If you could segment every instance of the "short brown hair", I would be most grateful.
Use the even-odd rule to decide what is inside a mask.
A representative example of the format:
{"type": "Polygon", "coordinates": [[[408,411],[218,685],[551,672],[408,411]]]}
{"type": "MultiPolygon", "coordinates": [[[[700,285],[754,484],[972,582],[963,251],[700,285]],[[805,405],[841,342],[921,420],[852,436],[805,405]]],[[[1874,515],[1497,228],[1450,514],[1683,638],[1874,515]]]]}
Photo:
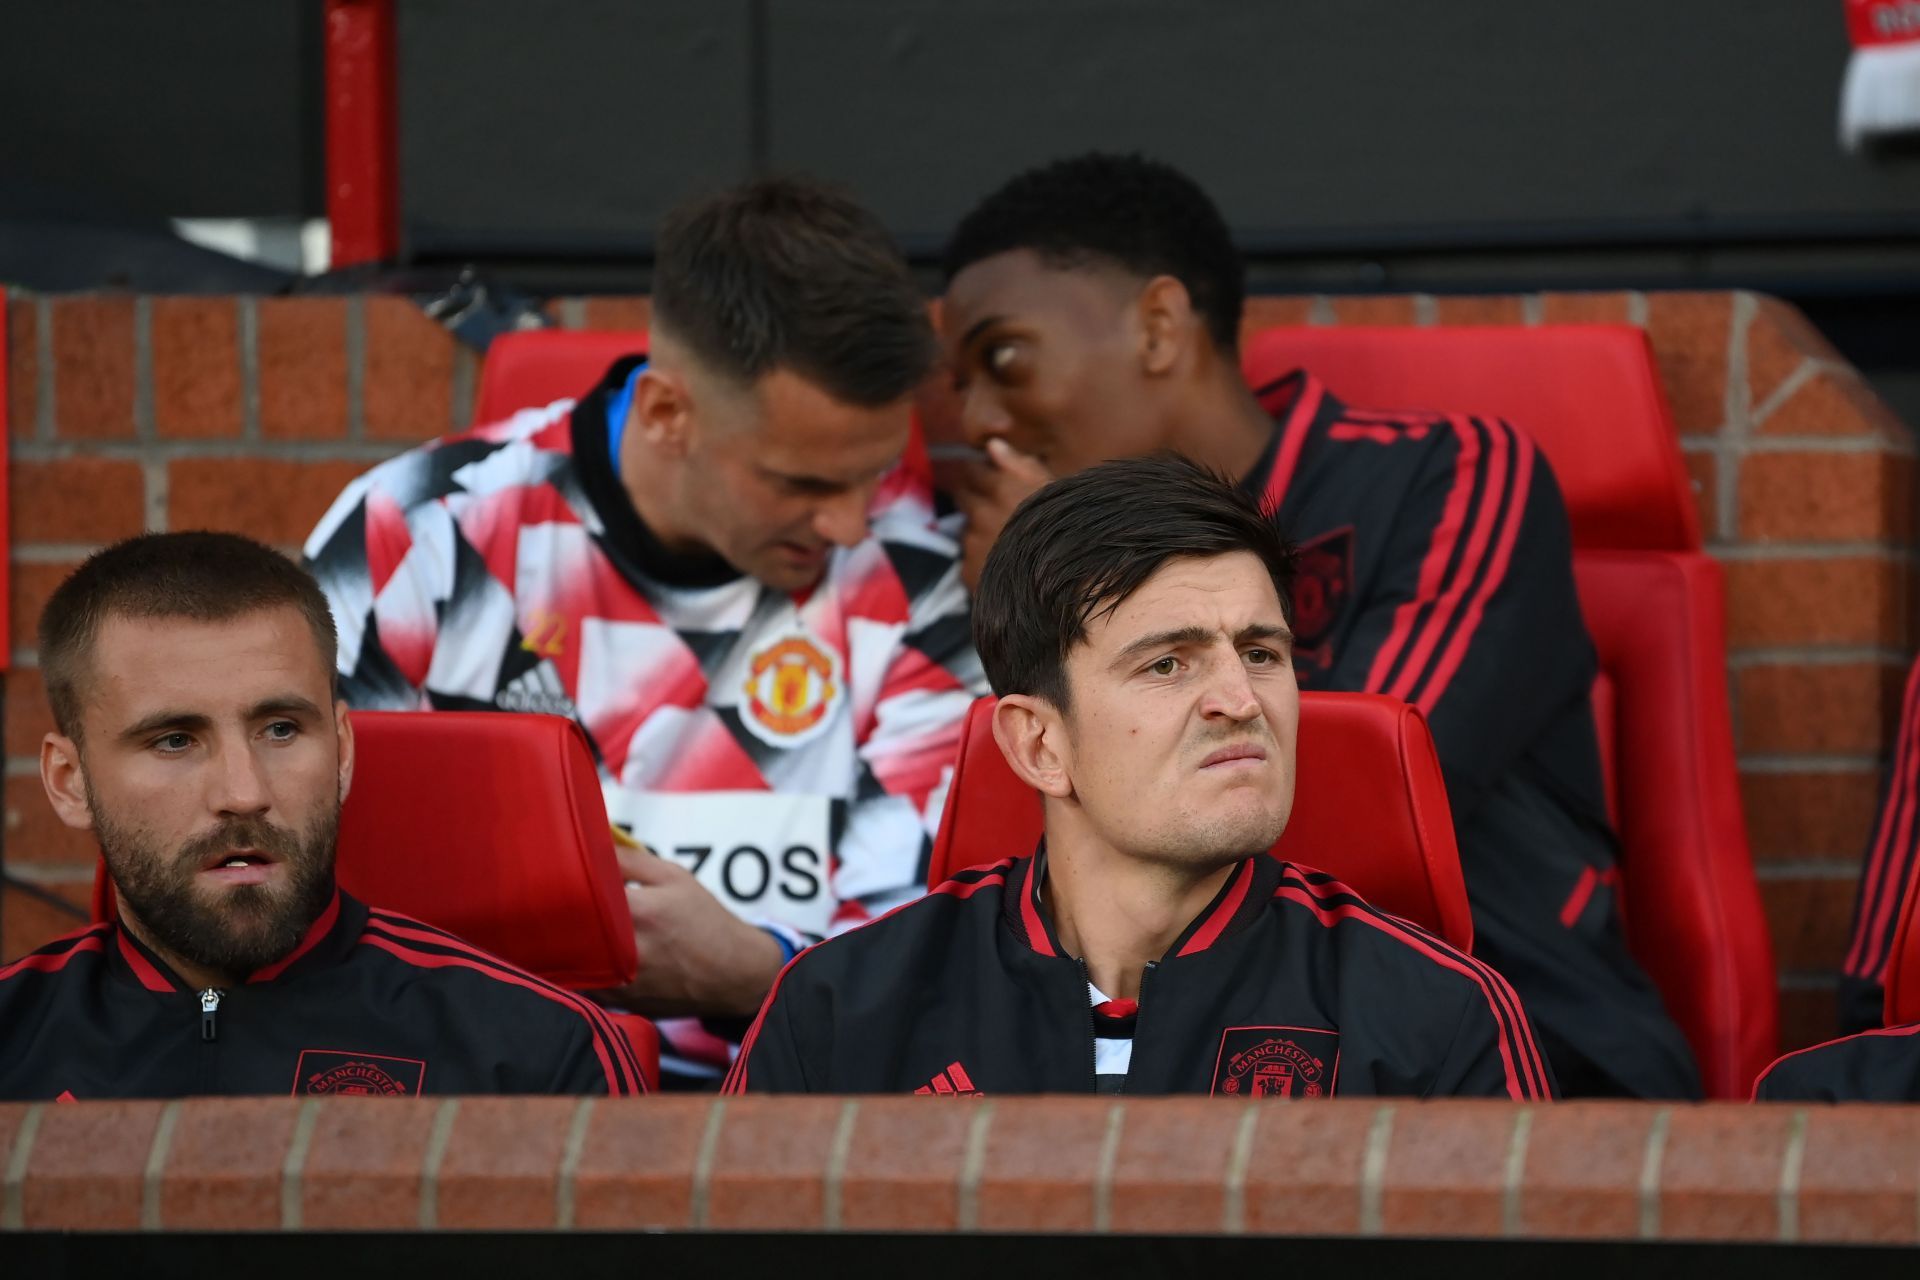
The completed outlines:
{"type": "Polygon", "coordinates": [[[311,574],[273,549],[239,534],[196,531],[146,534],[127,539],[94,554],[56,589],[41,615],[38,634],[39,656],[47,693],[59,732],[77,742],[81,739],[80,689],[95,638],[109,616],[220,621],[279,606],[293,606],[305,616],[329,673],[335,671],[337,631],[326,599],[311,574]]]}

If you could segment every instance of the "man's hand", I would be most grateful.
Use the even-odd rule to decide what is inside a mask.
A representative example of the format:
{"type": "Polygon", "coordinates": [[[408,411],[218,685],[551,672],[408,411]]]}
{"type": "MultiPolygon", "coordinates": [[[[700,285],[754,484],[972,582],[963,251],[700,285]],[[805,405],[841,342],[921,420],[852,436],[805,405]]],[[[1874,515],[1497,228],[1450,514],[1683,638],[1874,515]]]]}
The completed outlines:
{"type": "Polygon", "coordinates": [[[962,541],[962,576],[969,590],[976,589],[986,556],[1018,503],[1056,478],[1038,459],[1019,451],[1002,439],[994,436],[986,444],[987,461],[965,466],[951,496],[967,518],[962,541]]]}
{"type": "Polygon", "coordinates": [[[648,1016],[750,1016],[757,1012],[783,962],[783,947],[764,930],[739,919],[686,869],[643,848],[616,847],[641,963],[637,981],[610,995],[615,1003],[648,1016]]]}

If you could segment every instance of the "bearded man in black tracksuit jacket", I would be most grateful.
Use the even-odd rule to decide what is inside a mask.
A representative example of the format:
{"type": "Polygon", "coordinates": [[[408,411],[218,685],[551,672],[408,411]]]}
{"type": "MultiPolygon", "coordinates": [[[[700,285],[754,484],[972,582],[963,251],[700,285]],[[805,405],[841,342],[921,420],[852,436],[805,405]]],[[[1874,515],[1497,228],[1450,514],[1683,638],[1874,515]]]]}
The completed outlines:
{"type": "Polygon", "coordinates": [[[1544,455],[1509,423],[1461,414],[1389,412],[1347,406],[1306,370],[1249,389],[1236,360],[1245,274],[1223,219],[1203,192],[1180,172],[1137,157],[1089,155],[1016,176],[964,218],[948,246],[942,322],[957,390],[960,427],[989,458],[945,475],[967,517],[966,565],[977,567],[1013,505],[1049,479],[1104,459],[1173,450],[1239,480],[1302,549],[1294,606],[1297,674],[1306,689],[1392,693],[1426,712],[1445,773],[1475,926],[1475,951],[1521,991],[1567,1096],[1698,1097],[1700,1084],[1689,1047],[1626,946],[1615,901],[1617,846],[1608,818],[1590,700],[1597,664],[1575,595],[1566,509],[1544,455]]]}
{"type": "Polygon", "coordinates": [[[801,954],[783,972],[746,1039],[726,1091],[960,1094],[1112,1091],[1307,1098],[1346,1095],[1552,1097],[1553,1083],[1518,999],[1498,973],[1415,926],[1378,912],[1333,878],[1265,855],[1291,812],[1298,705],[1287,600],[1293,553],[1249,498],[1190,462],[1167,457],[1106,463],[1050,485],[1018,509],[988,559],[974,605],[974,639],[996,694],[995,739],[1017,774],[1043,795],[1044,846],[961,874],[928,896],[801,954]]]}
{"type": "Polygon", "coordinates": [[[55,591],[41,620],[40,656],[58,729],[42,741],[41,779],[62,821],[96,834],[116,890],[120,917],[54,941],[0,971],[0,1101],[256,1094],[638,1093],[646,1089],[631,1046],[596,1007],[426,924],[360,904],[334,886],[334,839],[354,760],[351,726],[333,693],[334,627],[324,596],[308,574],[269,548],[231,534],[146,534],[96,554],[55,591]]]}

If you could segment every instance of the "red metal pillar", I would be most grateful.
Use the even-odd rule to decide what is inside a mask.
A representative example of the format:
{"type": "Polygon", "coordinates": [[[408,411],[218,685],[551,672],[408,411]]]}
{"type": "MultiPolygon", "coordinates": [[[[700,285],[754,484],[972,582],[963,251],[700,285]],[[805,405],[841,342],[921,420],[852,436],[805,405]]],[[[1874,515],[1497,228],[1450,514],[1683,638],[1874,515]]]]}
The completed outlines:
{"type": "Polygon", "coordinates": [[[396,259],[400,248],[394,0],[325,0],[325,57],[327,209],[331,225],[331,265],[335,268],[396,259]]]}

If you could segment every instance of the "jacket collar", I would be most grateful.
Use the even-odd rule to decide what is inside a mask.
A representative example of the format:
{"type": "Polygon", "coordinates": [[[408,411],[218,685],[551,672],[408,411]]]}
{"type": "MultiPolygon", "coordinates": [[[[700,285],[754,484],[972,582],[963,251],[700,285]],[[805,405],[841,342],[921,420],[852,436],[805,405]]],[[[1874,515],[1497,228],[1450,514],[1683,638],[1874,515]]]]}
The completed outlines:
{"type": "Polygon", "coordinates": [[[1269,514],[1278,513],[1295,475],[1299,472],[1315,423],[1337,420],[1344,408],[1319,379],[1303,369],[1296,369],[1256,389],[1255,395],[1277,426],[1271,444],[1239,486],[1269,514]]]}
{"type": "MultiPolygon", "coordinates": [[[[1260,916],[1278,883],[1281,865],[1275,858],[1262,854],[1243,858],[1208,905],[1200,911],[1169,947],[1162,960],[1198,954],[1244,929],[1260,916]]],[[[1050,957],[1068,956],[1055,931],[1050,912],[1043,909],[1042,894],[1046,881],[1046,851],[1044,839],[1032,857],[1016,860],[1008,873],[1002,900],[1002,913],[1012,931],[1037,954],[1050,957]]]]}
{"type": "MultiPolygon", "coordinates": [[[[366,920],[366,907],[336,887],[331,900],[287,956],[248,975],[244,985],[265,984],[324,968],[338,962],[354,945],[366,920]]],[[[194,989],[161,958],[116,920],[108,953],[110,967],[124,978],[156,993],[178,993],[194,989]]]]}

